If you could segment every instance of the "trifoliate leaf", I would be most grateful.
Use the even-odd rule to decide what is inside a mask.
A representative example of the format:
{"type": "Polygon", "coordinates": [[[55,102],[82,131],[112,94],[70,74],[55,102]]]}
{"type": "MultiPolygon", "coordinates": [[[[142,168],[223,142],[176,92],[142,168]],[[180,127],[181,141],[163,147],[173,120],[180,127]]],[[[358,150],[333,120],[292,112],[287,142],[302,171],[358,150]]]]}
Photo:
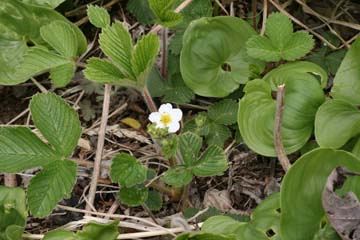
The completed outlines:
{"type": "Polygon", "coordinates": [[[61,156],[68,157],[73,152],[76,147],[82,131],[79,119],[77,113],[60,97],[52,93],[42,93],[34,96],[30,103],[30,109],[35,126],[39,129],[41,133],[61,156]]]}
{"type": "Polygon", "coordinates": [[[161,194],[159,192],[152,190],[150,192],[149,190],[148,198],[145,203],[150,210],[155,211],[159,211],[162,207],[163,202],[161,194]]]}
{"type": "Polygon", "coordinates": [[[22,127],[2,127],[0,130],[0,172],[7,173],[11,173],[20,172],[24,170],[36,167],[48,165],[47,164],[61,158],[59,155],[43,142],[33,133],[28,128],[22,127]]]}
{"type": "Polygon", "coordinates": [[[76,67],[75,62],[71,62],[66,64],[50,69],[50,77],[52,81],[56,87],[63,87],[67,85],[72,79],[76,70],[76,67]]]}
{"type": "Polygon", "coordinates": [[[149,0],[129,0],[127,6],[127,10],[134,15],[139,22],[146,25],[148,24],[152,24],[154,21],[155,17],[152,11],[149,6],[148,1],[149,0]]]}
{"type": "Polygon", "coordinates": [[[119,236],[118,225],[119,221],[113,221],[113,222],[102,224],[94,222],[90,222],[83,227],[83,229],[76,234],[77,240],[113,240],[117,239],[118,234],[119,236]]]}
{"type": "Polygon", "coordinates": [[[54,49],[61,55],[67,58],[72,58],[76,56],[78,52],[78,43],[77,36],[73,28],[67,23],[63,21],[54,21],[49,24],[41,27],[40,32],[41,37],[54,49]]]}
{"type": "Polygon", "coordinates": [[[121,71],[132,79],[135,79],[135,76],[133,72],[131,63],[133,48],[132,41],[131,37],[129,33],[122,24],[121,22],[117,21],[110,26],[106,27],[103,29],[99,39],[100,47],[104,53],[114,61],[117,65],[117,66],[121,68],[121,71]]]}
{"type": "Polygon", "coordinates": [[[223,147],[226,140],[230,137],[231,137],[231,132],[228,127],[220,124],[214,123],[216,122],[213,122],[209,123],[207,127],[208,127],[209,131],[207,135],[205,135],[205,140],[208,145],[216,145],[222,147],[223,147]]]}
{"type": "Polygon", "coordinates": [[[208,111],[208,115],[210,119],[216,123],[226,125],[228,125],[236,123],[237,121],[238,103],[235,101],[230,99],[226,99],[216,103],[209,107],[208,111]]]}
{"type": "Polygon", "coordinates": [[[89,15],[89,20],[95,27],[100,28],[105,28],[105,27],[110,25],[110,16],[106,9],[102,7],[92,5],[88,5],[87,12],[88,17],[89,15]]]}
{"type": "Polygon", "coordinates": [[[147,200],[148,196],[148,188],[145,187],[140,185],[129,188],[123,187],[120,190],[119,197],[122,203],[123,203],[131,207],[135,207],[140,205],[144,203],[147,200]]]}
{"type": "Polygon", "coordinates": [[[180,74],[178,74],[173,76],[165,82],[163,102],[170,102],[178,104],[182,104],[190,102],[193,97],[194,99],[194,93],[191,89],[186,86],[180,74]]]}
{"type": "Polygon", "coordinates": [[[179,150],[182,156],[182,158],[185,164],[189,166],[190,165],[192,165],[197,158],[198,155],[202,146],[202,138],[192,133],[188,132],[187,133],[181,134],[179,137],[179,150]]]}
{"type": "Polygon", "coordinates": [[[173,10],[174,0],[148,0],[149,5],[151,9],[156,17],[156,23],[157,23],[166,27],[171,27],[181,22],[182,18],[181,14],[177,13],[176,14],[173,10]]]}
{"type": "Polygon", "coordinates": [[[279,61],[283,59],[290,61],[295,60],[304,56],[314,47],[314,41],[312,36],[305,32],[301,31],[293,33],[293,27],[289,18],[281,13],[273,13],[268,18],[266,25],[266,36],[254,36],[249,39],[246,44],[247,46],[247,52],[249,56],[266,61],[279,61]]]}
{"type": "Polygon", "coordinates": [[[208,176],[221,175],[228,167],[227,159],[223,149],[218,146],[213,145],[209,147],[208,147],[197,162],[192,166],[192,171],[194,175],[199,176],[208,176]]]}
{"type": "Polygon", "coordinates": [[[77,166],[74,162],[66,160],[59,160],[51,163],[44,167],[44,169],[34,177],[31,180],[29,185],[27,198],[28,198],[29,209],[33,216],[41,218],[46,216],[51,213],[51,212],[58,202],[65,197],[69,197],[69,196],[76,181],[77,166]]]}
{"type": "Polygon", "coordinates": [[[111,168],[110,175],[113,182],[119,183],[122,187],[126,187],[128,188],[132,187],[137,184],[144,182],[146,178],[146,174],[147,170],[140,162],[138,162],[136,158],[128,154],[122,153],[113,158],[111,168]]]}
{"type": "Polygon", "coordinates": [[[175,187],[179,187],[184,186],[190,183],[192,179],[193,175],[191,171],[184,166],[177,166],[175,167],[170,169],[166,171],[164,176],[162,178],[165,182],[166,183],[170,185],[175,187]]]}

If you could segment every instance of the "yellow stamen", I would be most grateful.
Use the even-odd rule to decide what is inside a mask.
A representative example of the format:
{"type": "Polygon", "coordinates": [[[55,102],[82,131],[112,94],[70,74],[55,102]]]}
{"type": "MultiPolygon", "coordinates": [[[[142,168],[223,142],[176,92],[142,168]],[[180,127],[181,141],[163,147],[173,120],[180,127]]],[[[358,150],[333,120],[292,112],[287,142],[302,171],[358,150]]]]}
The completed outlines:
{"type": "Polygon", "coordinates": [[[164,114],[162,114],[160,118],[160,122],[166,126],[170,124],[172,119],[171,120],[171,115],[166,113],[164,114]]]}

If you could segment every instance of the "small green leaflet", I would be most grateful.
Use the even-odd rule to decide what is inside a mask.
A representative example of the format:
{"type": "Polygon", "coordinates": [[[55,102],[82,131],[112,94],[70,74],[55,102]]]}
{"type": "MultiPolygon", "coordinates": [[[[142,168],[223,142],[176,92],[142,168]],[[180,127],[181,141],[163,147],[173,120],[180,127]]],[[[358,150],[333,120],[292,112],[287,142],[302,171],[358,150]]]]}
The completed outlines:
{"type": "Polygon", "coordinates": [[[166,27],[171,27],[181,22],[182,18],[182,14],[176,13],[172,10],[174,5],[174,0],[148,0],[149,5],[151,9],[156,17],[155,22],[166,27]]]}
{"type": "Polygon", "coordinates": [[[293,27],[290,19],[281,13],[272,13],[268,18],[266,24],[266,29],[265,31],[266,37],[257,35],[251,37],[246,43],[248,56],[266,61],[279,61],[283,59],[290,61],[295,60],[304,56],[314,47],[314,41],[311,35],[303,31],[293,32],[293,27]]]}
{"type": "Polygon", "coordinates": [[[120,189],[119,196],[120,201],[125,204],[131,207],[135,207],[140,205],[144,203],[148,198],[148,192],[149,192],[148,188],[142,185],[138,185],[129,188],[123,187],[120,189]]]}
{"type": "Polygon", "coordinates": [[[149,6],[148,0],[129,0],[126,9],[130,12],[135,16],[138,21],[145,25],[152,24],[154,21],[155,17],[149,6]]]}
{"type": "Polygon", "coordinates": [[[100,28],[105,28],[105,27],[110,25],[110,16],[106,10],[105,8],[100,7],[92,5],[88,5],[87,12],[88,17],[89,15],[89,20],[95,27],[100,28]]]}

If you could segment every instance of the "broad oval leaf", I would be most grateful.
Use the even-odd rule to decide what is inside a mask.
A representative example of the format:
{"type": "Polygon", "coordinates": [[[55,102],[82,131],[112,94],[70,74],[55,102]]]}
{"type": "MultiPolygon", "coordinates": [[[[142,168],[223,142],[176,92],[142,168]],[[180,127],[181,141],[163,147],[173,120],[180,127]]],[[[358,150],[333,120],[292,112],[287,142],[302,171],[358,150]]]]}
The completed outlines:
{"type": "Polygon", "coordinates": [[[138,162],[136,158],[126,153],[122,153],[113,158],[110,172],[111,180],[118,183],[123,187],[127,187],[128,188],[132,187],[137,184],[143,183],[146,179],[147,169],[139,162],[138,162]]]}
{"type": "Polygon", "coordinates": [[[7,240],[19,240],[25,228],[26,221],[27,217],[26,203],[25,192],[20,188],[12,188],[8,187],[0,186],[0,239],[7,240]]]}
{"type": "Polygon", "coordinates": [[[192,165],[191,169],[194,175],[199,176],[210,176],[221,175],[228,168],[228,164],[226,155],[223,149],[218,146],[214,145],[208,147],[198,160],[192,165]]]}
{"type": "Polygon", "coordinates": [[[82,131],[77,113],[60,97],[52,93],[41,93],[41,94],[34,95],[30,103],[30,109],[35,126],[39,129],[42,134],[52,145],[58,153],[64,157],[68,157],[73,152],[76,147],[82,131]]]}
{"type": "Polygon", "coordinates": [[[60,5],[62,3],[66,1],[67,0],[21,0],[24,2],[29,4],[42,6],[45,7],[53,8],[53,9],[60,5]]]}
{"type": "MultiPolygon", "coordinates": [[[[319,230],[320,224],[325,215],[322,205],[322,194],[327,178],[335,167],[340,166],[345,167],[351,171],[360,171],[360,160],[348,152],[323,148],[318,148],[306,154],[299,158],[286,174],[282,183],[281,194],[281,217],[280,230],[282,239],[303,240],[313,239],[319,230]]],[[[341,192],[346,192],[351,191],[360,196],[360,191],[358,187],[360,183],[360,177],[354,177],[347,180],[341,192]]]]}
{"type": "Polygon", "coordinates": [[[184,186],[188,184],[192,181],[193,174],[192,174],[191,170],[190,170],[184,166],[176,166],[166,171],[164,176],[162,178],[165,182],[166,183],[172,186],[179,187],[184,186]]]}
{"type": "Polygon", "coordinates": [[[122,187],[120,190],[119,197],[122,203],[123,203],[131,207],[134,207],[139,206],[145,202],[147,200],[148,196],[148,192],[149,190],[145,186],[137,185],[138,186],[130,187],[131,188],[122,187]]]}
{"type": "Polygon", "coordinates": [[[89,17],[89,21],[95,26],[99,28],[105,28],[105,27],[110,25],[110,16],[106,9],[105,8],[94,5],[88,5],[87,10],[87,14],[89,17]]]}
{"type": "Polygon", "coordinates": [[[360,53],[360,38],[358,38],[351,46],[344,58],[336,74],[333,82],[333,86],[330,93],[334,99],[339,99],[348,101],[355,105],[359,105],[360,103],[360,57],[359,59],[360,53]]]}
{"type": "Polygon", "coordinates": [[[60,159],[60,156],[56,153],[47,145],[43,142],[33,133],[28,128],[22,127],[2,127],[0,130],[0,172],[13,173],[40,166],[43,166],[55,160],[60,159]]]}
{"type": "Polygon", "coordinates": [[[35,217],[42,218],[50,214],[55,207],[58,202],[62,199],[69,196],[76,181],[77,166],[74,162],[66,160],[59,160],[51,163],[44,167],[43,170],[31,179],[27,194],[29,209],[30,211],[35,217]]]}
{"type": "Polygon", "coordinates": [[[330,100],[321,105],[316,114],[315,125],[315,136],[318,143],[321,147],[339,148],[347,142],[353,137],[360,133],[360,112],[357,107],[348,102],[342,100],[338,100],[330,100]]]}
{"type": "Polygon", "coordinates": [[[54,68],[50,69],[50,77],[53,83],[56,87],[63,87],[67,85],[72,79],[74,76],[76,69],[76,65],[73,61],[66,64],[58,66],[54,68]]]}
{"type": "Polygon", "coordinates": [[[243,140],[251,149],[260,154],[266,156],[276,156],[273,133],[276,102],[272,97],[272,91],[276,91],[278,86],[282,84],[286,85],[284,114],[282,128],[282,137],[284,148],[288,154],[295,152],[305,145],[312,133],[317,108],[326,100],[318,80],[312,74],[320,75],[323,79],[322,82],[326,82],[326,72],[316,65],[312,63],[302,62],[296,62],[283,65],[268,73],[263,80],[255,80],[248,83],[244,89],[245,95],[239,102],[238,124],[243,140]]]}
{"type": "Polygon", "coordinates": [[[239,87],[239,85],[247,82],[251,76],[254,68],[260,73],[262,69],[262,64],[253,60],[246,55],[245,43],[249,37],[256,33],[248,23],[238,18],[219,16],[221,17],[203,18],[192,22],[187,29],[183,38],[183,47],[181,53],[180,61],[181,73],[186,84],[190,88],[198,95],[212,97],[223,97],[229,94],[239,87]]]}
{"type": "Polygon", "coordinates": [[[60,229],[58,230],[54,230],[47,233],[43,239],[44,240],[78,240],[78,239],[75,233],[72,232],[67,230],[60,229]]]}
{"type": "Polygon", "coordinates": [[[119,234],[118,227],[119,221],[115,221],[104,224],[97,223],[95,222],[91,222],[85,225],[83,229],[76,234],[78,240],[115,240],[119,234]]]}

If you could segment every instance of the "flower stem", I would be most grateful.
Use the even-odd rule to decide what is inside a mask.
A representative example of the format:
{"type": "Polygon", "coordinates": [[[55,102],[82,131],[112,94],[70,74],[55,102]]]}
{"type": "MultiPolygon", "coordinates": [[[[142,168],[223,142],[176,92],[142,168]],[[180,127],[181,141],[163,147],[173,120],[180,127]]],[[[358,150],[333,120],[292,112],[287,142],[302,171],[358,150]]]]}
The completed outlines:
{"type": "Polygon", "coordinates": [[[147,87],[145,86],[142,91],[142,94],[145,102],[147,106],[151,113],[152,112],[157,112],[157,107],[150,94],[150,92],[149,92],[147,87]]]}

